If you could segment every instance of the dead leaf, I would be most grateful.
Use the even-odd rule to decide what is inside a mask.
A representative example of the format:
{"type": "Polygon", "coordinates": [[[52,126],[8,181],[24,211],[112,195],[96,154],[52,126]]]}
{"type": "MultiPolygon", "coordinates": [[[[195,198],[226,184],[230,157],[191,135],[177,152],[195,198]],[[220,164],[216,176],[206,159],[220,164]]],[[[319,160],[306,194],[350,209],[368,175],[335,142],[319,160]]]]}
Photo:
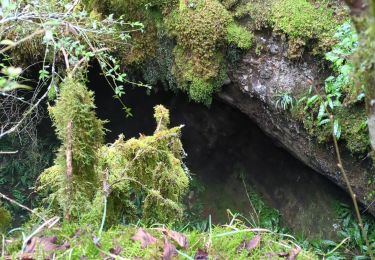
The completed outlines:
{"type": "Polygon", "coordinates": [[[208,260],[208,253],[206,251],[199,249],[198,250],[195,256],[194,260],[208,260]]]}
{"type": "Polygon", "coordinates": [[[168,230],[163,230],[163,233],[173,240],[180,246],[185,249],[189,248],[188,247],[188,242],[186,236],[185,236],[182,234],[174,231],[168,230]]]}
{"type": "Polygon", "coordinates": [[[243,240],[237,250],[237,253],[239,253],[246,248],[246,249],[249,253],[257,247],[258,247],[260,243],[261,237],[262,236],[258,235],[256,236],[248,242],[245,241],[247,240],[243,240]]]}
{"type": "Polygon", "coordinates": [[[151,244],[155,244],[157,241],[157,239],[155,238],[150,234],[146,232],[141,228],[137,231],[137,233],[131,238],[133,239],[131,240],[138,241],[141,243],[141,248],[145,248],[149,245],[151,244]]]}
{"type": "Polygon", "coordinates": [[[177,251],[175,246],[169,242],[165,237],[164,239],[164,245],[163,256],[163,260],[170,260],[178,255],[177,251]]]}
{"type": "Polygon", "coordinates": [[[122,250],[123,249],[119,246],[117,246],[115,247],[110,249],[109,252],[114,255],[118,255],[117,256],[121,254],[122,250]]]}
{"type": "Polygon", "coordinates": [[[281,252],[283,253],[278,253],[278,256],[281,257],[285,258],[289,257],[289,253],[285,252],[281,252]]]}
{"type": "MultiPolygon", "coordinates": [[[[19,255],[17,259],[26,260],[34,260],[33,254],[27,253],[28,254],[24,253],[20,255],[19,255]]],[[[9,257],[9,260],[15,259],[13,257],[9,257]]],[[[6,257],[5,260],[8,260],[6,257]]]]}
{"type": "Polygon", "coordinates": [[[37,237],[33,237],[32,239],[27,242],[24,253],[34,253],[37,248],[39,247],[43,249],[43,251],[48,252],[52,252],[57,250],[61,248],[56,244],[57,240],[57,238],[55,237],[47,237],[41,238],[37,237]]]}
{"type": "Polygon", "coordinates": [[[287,259],[290,260],[296,260],[297,258],[297,257],[301,251],[301,248],[297,247],[298,248],[294,248],[290,251],[289,256],[287,259]]]}
{"type": "Polygon", "coordinates": [[[262,236],[258,235],[256,236],[247,243],[246,244],[246,249],[250,252],[255,249],[255,248],[259,246],[261,238],[261,237],[262,236]]]}

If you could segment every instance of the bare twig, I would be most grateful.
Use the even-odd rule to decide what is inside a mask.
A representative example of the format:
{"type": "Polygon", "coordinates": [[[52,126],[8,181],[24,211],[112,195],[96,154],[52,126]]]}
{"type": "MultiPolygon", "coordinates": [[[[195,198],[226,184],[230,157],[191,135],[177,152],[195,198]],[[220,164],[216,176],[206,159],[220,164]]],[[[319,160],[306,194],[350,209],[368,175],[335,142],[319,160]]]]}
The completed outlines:
{"type": "MultiPolygon", "coordinates": [[[[88,60],[86,59],[88,58],[84,57],[83,58],[79,60],[72,70],[71,75],[74,75],[75,73],[84,62],[88,60]]],[[[110,49],[108,48],[101,48],[103,49],[93,50],[92,49],[93,54],[96,54],[100,52],[107,51],[110,49]]]]}
{"type": "MultiPolygon", "coordinates": [[[[73,138],[73,122],[69,120],[67,127],[67,137],[66,135],[67,140],[66,151],[66,168],[67,166],[66,174],[68,189],[68,198],[70,199],[72,190],[72,186],[73,180],[72,182],[73,176],[73,156],[72,152],[73,138]]],[[[65,219],[69,221],[70,217],[69,211],[67,208],[65,214],[65,219]]]]}
{"type": "Polygon", "coordinates": [[[17,151],[0,151],[0,155],[10,155],[17,154],[18,153],[18,149],[17,151]]]}
{"type": "Polygon", "coordinates": [[[2,193],[0,193],[0,198],[2,198],[15,205],[35,215],[43,220],[45,220],[45,218],[38,213],[28,207],[23,205],[12,199],[2,193]]]}
{"type": "Polygon", "coordinates": [[[64,48],[65,47],[61,47],[61,50],[63,54],[66,67],[66,70],[69,71],[70,71],[70,68],[68,55],[64,48]]]}
{"type": "MultiPolygon", "coordinates": [[[[374,255],[373,257],[372,249],[367,236],[367,233],[364,227],[362,218],[360,212],[356,197],[356,194],[354,193],[350,183],[349,179],[345,170],[343,166],[343,164],[339,148],[337,139],[334,133],[332,132],[333,139],[338,163],[337,165],[344,178],[346,185],[351,197],[355,210],[356,215],[358,222],[358,224],[361,230],[362,236],[365,241],[366,245],[368,249],[368,253],[371,259],[372,260],[374,260],[374,255]]],[[[331,123],[333,126],[334,122],[334,116],[332,115],[330,117],[331,123]]]]}
{"type": "Polygon", "coordinates": [[[33,33],[32,34],[28,36],[23,38],[17,42],[7,46],[7,47],[4,48],[0,50],[0,54],[4,54],[7,51],[22,43],[31,39],[38,35],[39,35],[45,32],[45,30],[43,29],[39,30],[38,30],[33,33]]]}

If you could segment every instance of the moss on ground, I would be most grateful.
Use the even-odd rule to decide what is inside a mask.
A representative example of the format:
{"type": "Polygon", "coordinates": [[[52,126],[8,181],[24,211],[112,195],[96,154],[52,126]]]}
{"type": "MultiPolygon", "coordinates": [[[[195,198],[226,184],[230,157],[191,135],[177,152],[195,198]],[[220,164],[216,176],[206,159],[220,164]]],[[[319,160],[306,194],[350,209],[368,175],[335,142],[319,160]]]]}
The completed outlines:
{"type": "MultiPolygon", "coordinates": [[[[56,251],[56,257],[70,255],[72,259],[78,259],[82,257],[89,259],[100,259],[106,256],[110,256],[110,252],[115,255],[128,259],[163,259],[164,244],[167,239],[181,253],[177,253],[177,257],[172,259],[184,259],[188,258],[193,259],[200,253],[203,257],[206,253],[212,259],[255,259],[278,258],[279,254],[286,255],[296,248],[294,239],[277,234],[266,230],[258,232],[239,225],[234,225],[227,227],[212,226],[210,230],[206,232],[198,231],[185,231],[180,234],[186,237],[188,244],[186,250],[180,246],[171,239],[166,237],[163,233],[160,228],[143,228],[144,231],[156,238],[156,243],[148,245],[145,249],[141,246],[140,242],[132,239],[139,229],[136,227],[129,227],[121,226],[110,229],[102,233],[99,241],[95,244],[92,237],[97,235],[97,230],[94,230],[88,226],[85,227],[73,224],[69,225],[65,223],[60,227],[56,228],[52,231],[48,231],[40,235],[41,237],[56,236],[57,240],[56,244],[61,245],[66,242],[70,246],[68,250],[56,251]],[[248,250],[240,247],[244,241],[248,242],[256,238],[258,234],[260,238],[259,243],[256,243],[253,249],[248,250]]],[[[6,247],[6,253],[15,257],[20,249],[20,244],[18,239],[6,247]]],[[[298,259],[317,259],[319,258],[309,251],[302,250],[299,254],[298,259]]],[[[41,256],[47,254],[41,248],[37,254],[41,256]]]]}

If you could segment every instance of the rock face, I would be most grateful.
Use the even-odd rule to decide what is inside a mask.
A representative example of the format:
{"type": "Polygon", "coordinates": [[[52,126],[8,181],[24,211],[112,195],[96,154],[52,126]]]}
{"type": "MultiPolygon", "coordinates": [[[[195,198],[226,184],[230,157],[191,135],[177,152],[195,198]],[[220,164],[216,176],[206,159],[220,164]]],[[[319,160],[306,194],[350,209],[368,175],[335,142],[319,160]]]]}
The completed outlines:
{"type": "MultiPolygon", "coordinates": [[[[286,56],[288,45],[278,37],[263,34],[257,36],[257,45],[263,47],[260,55],[254,50],[244,55],[237,66],[230,73],[231,83],[223,87],[223,90],[216,96],[221,100],[240,110],[257,123],[263,131],[277,141],[294,156],[319,173],[325,176],[345,190],[347,189],[344,179],[337,166],[336,156],[332,145],[322,145],[308,135],[302,124],[295,120],[288,112],[282,111],[276,107],[275,94],[287,92],[294,96],[307,92],[311,85],[316,85],[322,82],[326,76],[319,71],[318,63],[311,57],[304,55],[299,61],[290,61],[286,56]]],[[[375,215],[375,203],[367,202],[366,197],[372,189],[368,186],[367,177],[370,173],[365,161],[354,158],[342,147],[341,152],[344,162],[344,166],[350,179],[352,187],[357,197],[358,201],[362,203],[365,209],[375,215]]]]}

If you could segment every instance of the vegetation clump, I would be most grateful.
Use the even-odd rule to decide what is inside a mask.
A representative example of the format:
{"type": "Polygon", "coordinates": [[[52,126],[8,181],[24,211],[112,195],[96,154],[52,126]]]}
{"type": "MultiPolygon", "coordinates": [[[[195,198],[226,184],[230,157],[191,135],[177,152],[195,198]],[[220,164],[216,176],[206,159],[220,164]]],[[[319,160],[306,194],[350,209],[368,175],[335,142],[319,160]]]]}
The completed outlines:
{"type": "Polygon", "coordinates": [[[289,48],[288,53],[290,58],[295,58],[300,56],[299,50],[304,47],[308,41],[316,40],[317,44],[314,51],[316,53],[321,53],[327,51],[334,44],[333,37],[332,37],[338,25],[338,23],[333,16],[333,10],[325,7],[316,7],[306,0],[282,0],[278,1],[274,1],[272,7],[272,14],[271,19],[276,30],[286,34],[289,38],[289,48]]]}
{"type": "Polygon", "coordinates": [[[162,106],[155,106],[155,117],[157,124],[156,130],[153,136],[142,136],[137,139],[133,138],[129,140],[125,141],[122,135],[116,142],[109,146],[105,146],[101,148],[99,166],[100,172],[108,172],[108,184],[111,188],[109,192],[108,201],[112,208],[110,210],[109,216],[113,216],[117,215],[114,219],[120,219],[124,217],[133,217],[132,221],[141,218],[146,223],[151,223],[158,222],[165,223],[179,221],[183,215],[183,208],[181,204],[189,186],[189,178],[183,167],[182,160],[184,155],[182,145],[180,141],[181,127],[168,128],[169,122],[169,111],[162,106]],[[132,215],[129,209],[133,209],[132,215]],[[118,210],[123,207],[125,210],[118,210]]]}
{"type": "Polygon", "coordinates": [[[182,145],[180,141],[181,127],[169,128],[169,111],[160,105],[155,108],[155,119],[157,123],[157,128],[153,136],[142,136],[138,139],[133,138],[125,142],[123,135],[113,144],[108,146],[103,145],[104,132],[103,121],[96,118],[92,91],[88,91],[85,85],[75,79],[66,78],[61,86],[61,92],[54,106],[49,108],[50,114],[62,145],[53,166],[41,173],[39,190],[50,191],[49,200],[53,201],[56,206],[57,212],[62,211],[70,218],[78,218],[95,223],[99,223],[105,207],[108,223],[115,224],[122,220],[130,221],[141,218],[150,223],[159,221],[165,223],[175,221],[181,218],[183,214],[182,199],[186,192],[189,184],[189,180],[182,163],[183,155],[182,145]]]}
{"type": "Polygon", "coordinates": [[[94,111],[95,107],[93,99],[93,92],[88,91],[84,84],[72,78],[66,78],[61,85],[61,93],[54,106],[49,106],[49,112],[56,130],[57,136],[62,143],[53,166],[45,170],[40,177],[41,189],[46,189],[51,191],[50,197],[54,199],[56,204],[65,212],[71,216],[77,217],[80,212],[89,206],[89,202],[93,198],[95,190],[98,186],[98,179],[95,170],[95,165],[98,160],[98,149],[103,145],[104,139],[104,134],[103,121],[97,119],[94,111]],[[67,158],[69,153],[71,158],[67,158]]]}
{"type": "Polygon", "coordinates": [[[252,39],[252,34],[242,27],[234,23],[232,15],[226,9],[222,4],[215,0],[207,1],[193,1],[185,8],[174,11],[167,20],[167,26],[172,36],[176,37],[177,43],[175,50],[175,64],[173,68],[173,73],[177,79],[178,87],[187,91],[193,100],[209,105],[212,99],[212,94],[221,87],[226,77],[225,61],[223,58],[221,48],[226,44],[230,44],[242,49],[247,49],[251,47],[252,39]]]}
{"type": "Polygon", "coordinates": [[[368,135],[367,117],[365,112],[364,99],[364,88],[355,84],[352,76],[354,72],[354,66],[351,58],[358,46],[358,37],[350,22],[346,22],[337,28],[334,37],[337,42],[333,47],[331,51],[326,53],[325,57],[331,64],[333,75],[326,79],[322,88],[311,88],[307,96],[300,98],[294,110],[294,115],[302,121],[309,134],[317,138],[320,143],[327,143],[332,137],[332,128],[337,139],[342,139],[345,143],[347,148],[353,155],[366,156],[370,147],[370,141],[368,135]]]}

